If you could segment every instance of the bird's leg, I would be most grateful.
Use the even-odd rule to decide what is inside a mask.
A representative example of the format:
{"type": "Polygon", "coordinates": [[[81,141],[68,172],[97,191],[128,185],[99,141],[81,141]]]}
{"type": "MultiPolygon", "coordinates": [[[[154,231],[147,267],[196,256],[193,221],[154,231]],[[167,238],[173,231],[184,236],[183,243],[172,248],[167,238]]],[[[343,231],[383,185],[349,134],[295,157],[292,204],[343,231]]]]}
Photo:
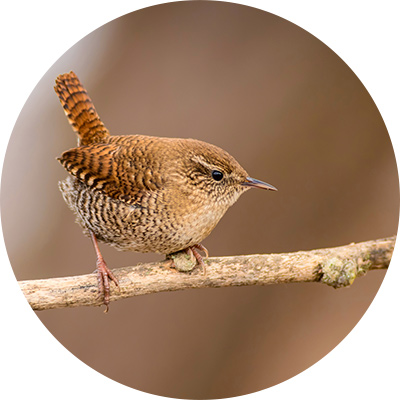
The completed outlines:
{"type": "Polygon", "coordinates": [[[207,274],[206,273],[206,267],[204,263],[203,258],[198,251],[198,250],[204,252],[205,254],[205,258],[208,258],[209,256],[208,250],[201,244],[196,244],[185,250],[190,251],[191,251],[194,256],[196,259],[198,264],[202,267],[203,275],[207,274]]]}
{"type": "MultiPolygon", "coordinates": [[[[192,252],[193,250],[193,249],[201,251],[205,253],[205,258],[207,259],[209,257],[209,253],[207,249],[208,248],[206,248],[201,244],[194,244],[196,245],[192,246],[192,252]]],[[[195,252],[197,253],[199,257],[201,257],[198,253],[199,252],[195,252]]],[[[197,260],[197,257],[196,258],[197,260]]]]}
{"type": "Polygon", "coordinates": [[[105,312],[107,313],[109,308],[110,296],[110,281],[113,281],[118,288],[119,284],[117,279],[112,272],[108,268],[101,254],[97,241],[96,237],[92,231],[89,231],[92,242],[95,249],[97,258],[96,263],[96,269],[98,281],[98,288],[99,292],[103,297],[103,302],[106,307],[105,312]]]}
{"type": "Polygon", "coordinates": [[[193,270],[196,265],[201,265],[204,276],[206,272],[206,268],[204,263],[203,258],[198,251],[204,251],[206,259],[208,256],[208,251],[202,244],[196,244],[187,248],[171,254],[167,255],[167,267],[175,270],[181,272],[189,272],[193,270]]]}

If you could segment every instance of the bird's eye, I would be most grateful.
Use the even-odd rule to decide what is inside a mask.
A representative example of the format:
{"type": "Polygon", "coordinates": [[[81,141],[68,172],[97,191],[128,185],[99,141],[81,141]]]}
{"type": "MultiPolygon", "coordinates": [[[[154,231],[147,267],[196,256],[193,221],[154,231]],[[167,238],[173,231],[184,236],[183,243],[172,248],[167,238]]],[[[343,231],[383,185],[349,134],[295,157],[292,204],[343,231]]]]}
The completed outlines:
{"type": "Polygon", "coordinates": [[[211,174],[212,174],[212,178],[216,181],[221,181],[223,178],[223,173],[217,170],[213,170],[211,174]]]}

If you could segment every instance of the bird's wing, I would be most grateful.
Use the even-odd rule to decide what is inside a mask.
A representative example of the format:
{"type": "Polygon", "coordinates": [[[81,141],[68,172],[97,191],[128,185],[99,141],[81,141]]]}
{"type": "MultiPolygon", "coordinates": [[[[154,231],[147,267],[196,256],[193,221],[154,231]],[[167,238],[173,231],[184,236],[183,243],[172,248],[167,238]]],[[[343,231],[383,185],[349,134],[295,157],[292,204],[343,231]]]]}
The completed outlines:
{"type": "Polygon", "coordinates": [[[151,166],[146,165],[146,158],[142,157],[135,157],[135,153],[141,151],[133,146],[124,146],[117,143],[98,143],[93,145],[74,148],[64,152],[58,160],[69,173],[92,188],[100,190],[110,197],[124,201],[131,204],[138,200],[144,192],[157,190],[161,188],[163,183],[161,179],[153,174],[151,166]]]}

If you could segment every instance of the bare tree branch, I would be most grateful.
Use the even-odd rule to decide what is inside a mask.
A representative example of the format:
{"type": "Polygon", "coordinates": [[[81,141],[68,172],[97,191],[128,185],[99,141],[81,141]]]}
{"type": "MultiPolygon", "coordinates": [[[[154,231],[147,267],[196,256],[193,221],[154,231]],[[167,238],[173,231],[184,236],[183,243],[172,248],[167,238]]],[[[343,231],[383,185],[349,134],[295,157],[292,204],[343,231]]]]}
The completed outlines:
{"type": "MultiPolygon", "coordinates": [[[[111,301],[141,295],[166,291],[173,291],[192,288],[217,287],[252,285],[263,285],[296,282],[321,282],[337,288],[351,285],[355,278],[363,275],[368,271],[374,269],[387,269],[390,262],[396,238],[392,237],[332,248],[278,254],[252,255],[208,258],[205,262],[207,271],[204,275],[199,267],[189,272],[178,272],[168,267],[168,261],[137,265],[133,267],[126,267],[113,270],[120,283],[119,289],[112,285],[111,294],[111,301]]],[[[42,310],[67,307],[89,306],[102,305],[102,300],[98,294],[96,274],[25,281],[18,282],[33,310],[42,310]]],[[[180,270],[190,269],[185,263],[192,263],[184,253],[178,253],[174,261],[180,270]]]]}

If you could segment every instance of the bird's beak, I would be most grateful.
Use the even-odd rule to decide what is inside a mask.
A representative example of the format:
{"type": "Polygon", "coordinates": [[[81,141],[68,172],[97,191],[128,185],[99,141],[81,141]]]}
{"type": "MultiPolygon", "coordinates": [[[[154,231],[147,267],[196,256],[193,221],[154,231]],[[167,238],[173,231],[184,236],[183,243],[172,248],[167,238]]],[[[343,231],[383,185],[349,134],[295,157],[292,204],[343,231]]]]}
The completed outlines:
{"type": "Polygon", "coordinates": [[[241,184],[244,186],[259,188],[267,190],[277,191],[277,188],[269,184],[259,180],[248,177],[247,177],[245,181],[241,184]]]}

